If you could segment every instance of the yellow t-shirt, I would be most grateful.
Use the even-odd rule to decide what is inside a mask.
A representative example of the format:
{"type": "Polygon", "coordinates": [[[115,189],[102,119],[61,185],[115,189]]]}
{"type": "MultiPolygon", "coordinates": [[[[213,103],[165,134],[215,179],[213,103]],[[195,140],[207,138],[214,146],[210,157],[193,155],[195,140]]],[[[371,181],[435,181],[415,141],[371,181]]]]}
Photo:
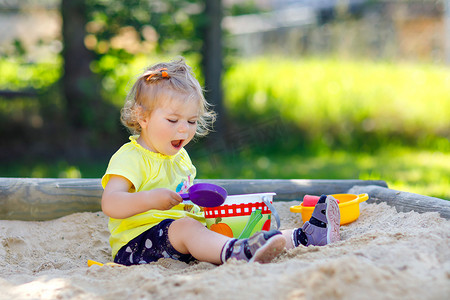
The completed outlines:
{"type": "MultiPolygon", "coordinates": [[[[136,140],[139,136],[130,136],[131,142],[125,144],[112,156],[105,174],[102,179],[102,185],[104,189],[112,175],[119,175],[128,179],[133,185],[131,192],[136,192],[154,189],[155,188],[167,188],[179,192],[184,192],[192,185],[196,174],[196,170],[192,163],[188,154],[184,148],[180,150],[176,155],[169,156],[149,151],[138,144],[136,140]]],[[[191,217],[205,224],[204,214],[198,206],[180,204],[169,210],[151,210],[123,219],[118,219],[110,218],[108,227],[111,234],[110,238],[110,242],[113,258],[120,249],[131,240],[160,222],[165,219],[179,219],[185,217],[191,217]]]]}

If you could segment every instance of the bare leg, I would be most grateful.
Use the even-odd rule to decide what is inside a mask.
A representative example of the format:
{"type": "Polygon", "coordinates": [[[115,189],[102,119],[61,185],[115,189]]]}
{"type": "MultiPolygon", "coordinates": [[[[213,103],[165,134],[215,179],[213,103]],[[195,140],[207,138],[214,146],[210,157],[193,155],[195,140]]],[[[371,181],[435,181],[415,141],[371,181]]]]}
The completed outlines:
{"type": "Polygon", "coordinates": [[[208,229],[201,223],[191,218],[183,218],[174,221],[170,226],[168,231],[169,241],[176,250],[184,254],[190,254],[198,260],[218,264],[222,264],[220,256],[222,249],[225,244],[230,238],[221,234],[212,231],[208,229]]]}

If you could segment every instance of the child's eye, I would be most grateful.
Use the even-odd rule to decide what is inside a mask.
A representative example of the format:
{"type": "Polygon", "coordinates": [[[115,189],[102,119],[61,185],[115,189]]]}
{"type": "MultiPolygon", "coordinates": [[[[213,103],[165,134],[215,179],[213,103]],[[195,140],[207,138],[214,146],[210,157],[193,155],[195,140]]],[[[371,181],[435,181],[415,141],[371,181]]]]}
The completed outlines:
{"type": "Polygon", "coordinates": [[[177,123],[177,120],[175,119],[166,119],[171,123],[177,123]]]}
{"type": "Polygon", "coordinates": [[[188,121],[188,123],[193,125],[197,123],[197,120],[193,121],[188,121]]]}

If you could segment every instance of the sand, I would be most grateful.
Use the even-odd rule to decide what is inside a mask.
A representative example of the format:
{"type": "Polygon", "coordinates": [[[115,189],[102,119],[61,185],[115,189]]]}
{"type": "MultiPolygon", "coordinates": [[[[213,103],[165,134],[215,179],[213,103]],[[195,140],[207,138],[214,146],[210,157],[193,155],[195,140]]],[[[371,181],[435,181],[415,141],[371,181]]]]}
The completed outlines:
{"type": "MultiPolygon", "coordinates": [[[[147,265],[128,267],[96,266],[88,267],[87,260],[92,259],[103,263],[110,261],[110,251],[108,242],[107,219],[102,213],[77,213],[55,220],[42,222],[0,221],[0,299],[219,299],[436,299],[450,299],[450,220],[441,219],[437,213],[397,213],[395,209],[384,204],[360,203],[361,214],[358,220],[341,228],[341,241],[324,247],[300,247],[283,253],[270,264],[247,263],[234,261],[218,266],[203,262],[189,265],[168,259],[147,265]]],[[[275,202],[282,221],[282,229],[302,226],[301,215],[289,213],[289,207],[299,202],[275,202]]]]}

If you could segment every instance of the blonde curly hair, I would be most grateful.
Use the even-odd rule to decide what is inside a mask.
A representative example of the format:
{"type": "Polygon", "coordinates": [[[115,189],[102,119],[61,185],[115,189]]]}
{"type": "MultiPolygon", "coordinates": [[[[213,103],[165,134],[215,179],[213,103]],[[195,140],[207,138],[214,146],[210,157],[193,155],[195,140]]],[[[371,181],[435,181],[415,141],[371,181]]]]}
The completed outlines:
{"type": "Polygon", "coordinates": [[[159,63],[149,67],[139,76],[129,92],[124,106],[121,111],[121,123],[133,134],[140,134],[142,129],[139,123],[139,120],[150,114],[159,102],[176,97],[179,99],[185,99],[185,101],[198,101],[199,105],[199,114],[197,124],[196,136],[206,136],[212,129],[212,125],[216,119],[216,115],[209,104],[204,97],[203,90],[193,73],[191,67],[186,64],[184,58],[180,57],[172,61],[159,63]]]}

